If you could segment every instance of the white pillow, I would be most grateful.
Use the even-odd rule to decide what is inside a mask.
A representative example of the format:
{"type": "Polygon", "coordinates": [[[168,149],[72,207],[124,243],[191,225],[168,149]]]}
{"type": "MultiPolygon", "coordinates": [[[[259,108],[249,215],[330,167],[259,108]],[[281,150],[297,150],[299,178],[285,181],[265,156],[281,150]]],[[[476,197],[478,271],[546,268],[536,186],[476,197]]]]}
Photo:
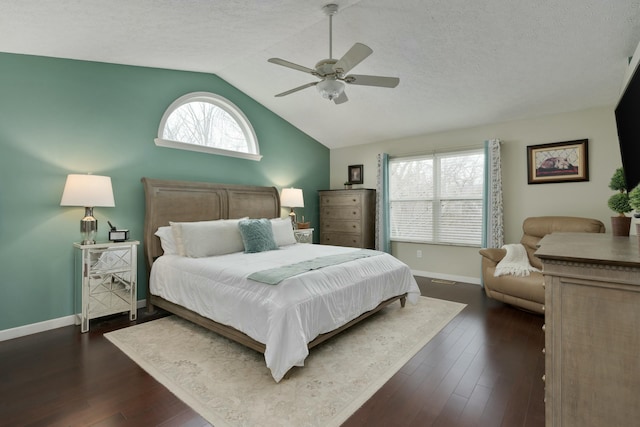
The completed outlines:
{"type": "Polygon", "coordinates": [[[292,223],[290,218],[275,218],[271,220],[273,233],[276,243],[278,247],[288,245],[294,244],[297,242],[294,235],[293,230],[292,223]]]}
{"type": "Polygon", "coordinates": [[[158,230],[154,234],[160,238],[161,246],[165,255],[173,255],[178,254],[178,250],[175,241],[171,226],[163,226],[158,228],[158,230]]]}
{"type": "Polygon", "coordinates": [[[176,241],[177,249],[180,255],[194,258],[214,256],[243,251],[244,247],[241,235],[238,226],[238,222],[242,219],[234,219],[230,220],[222,220],[191,222],[170,222],[173,234],[176,241]]]}

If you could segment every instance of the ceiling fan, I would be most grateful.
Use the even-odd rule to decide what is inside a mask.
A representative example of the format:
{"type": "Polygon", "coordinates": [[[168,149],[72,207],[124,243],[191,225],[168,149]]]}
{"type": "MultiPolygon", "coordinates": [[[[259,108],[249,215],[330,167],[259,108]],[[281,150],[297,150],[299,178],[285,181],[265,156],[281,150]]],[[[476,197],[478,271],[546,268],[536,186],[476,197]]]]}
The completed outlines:
{"type": "Polygon", "coordinates": [[[277,97],[285,96],[309,87],[315,86],[323,97],[332,101],[336,104],[341,104],[349,100],[344,90],[344,83],[349,84],[393,88],[399,84],[399,78],[393,77],[347,74],[352,69],[370,55],[374,51],[362,43],[355,43],[343,57],[338,60],[332,58],[332,19],[338,10],[338,4],[328,4],[323,7],[325,14],[329,16],[329,59],[323,59],[318,62],[313,69],[278,58],[269,58],[268,62],[311,74],[322,80],[309,83],[275,95],[277,97]]]}

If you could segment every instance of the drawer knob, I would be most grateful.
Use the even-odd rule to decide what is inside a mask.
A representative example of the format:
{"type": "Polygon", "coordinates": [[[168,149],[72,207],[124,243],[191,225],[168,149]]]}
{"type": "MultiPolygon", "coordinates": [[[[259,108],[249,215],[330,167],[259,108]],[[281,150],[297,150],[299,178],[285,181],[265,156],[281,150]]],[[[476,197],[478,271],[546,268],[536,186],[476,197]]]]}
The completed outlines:
{"type": "Polygon", "coordinates": [[[546,354],[546,348],[543,348],[542,350],[542,354],[546,354]]]}
{"type": "Polygon", "coordinates": [[[546,382],[546,375],[543,375],[542,377],[542,381],[545,382],[546,382]]]}
{"type": "Polygon", "coordinates": [[[543,324],[542,326],[542,330],[545,331],[546,329],[546,324],[543,324]]]}
{"type": "Polygon", "coordinates": [[[354,199],[351,200],[354,202],[358,201],[354,198],[354,199]]]}

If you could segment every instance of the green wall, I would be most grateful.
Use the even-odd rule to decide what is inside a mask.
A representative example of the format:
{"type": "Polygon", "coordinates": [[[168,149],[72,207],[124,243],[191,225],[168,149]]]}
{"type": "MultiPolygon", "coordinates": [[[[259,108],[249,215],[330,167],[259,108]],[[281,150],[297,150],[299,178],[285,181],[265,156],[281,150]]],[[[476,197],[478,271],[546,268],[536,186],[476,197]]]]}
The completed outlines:
{"type": "MultiPolygon", "coordinates": [[[[329,149],[291,125],[215,75],[158,69],[0,53],[0,305],[0,330],[68,316],[73,313],[73,242],[79,240],[79,221],[84,212],[83,208],[59,207],[67,173],[90,173],[111,176],[116,204],[116,208],[95,208],[94,214],[99,220],[98,240],[107,241],[107,220],[131,231],[131,238],[142,240],[144,205],[141,177],[275,186],[279,188],[293,186],[304,189],[305,207],[300,212],[317,227],[318,215],[317,190],[329,188],[329,149]],[[254,127],[263,157],[260,162],[159,147],[154,144],[160,120],[167,107],[180,96],[194,91],[209,91],[227,98],[242,110],[254,127]]],[[[138,299],[145,297],[146,271],[140,247],[138,262],[138,299]]]]}

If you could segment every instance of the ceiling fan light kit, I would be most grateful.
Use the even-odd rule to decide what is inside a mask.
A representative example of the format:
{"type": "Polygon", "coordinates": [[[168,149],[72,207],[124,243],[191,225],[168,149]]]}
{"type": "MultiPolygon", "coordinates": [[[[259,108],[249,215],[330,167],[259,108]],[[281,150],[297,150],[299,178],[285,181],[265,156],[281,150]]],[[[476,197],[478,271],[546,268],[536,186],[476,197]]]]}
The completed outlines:
{"type": "Polygon", "coordinates": [[[333,100],[339,96],[344,92],[344,83],[334,79],[326,79],[319,82],[316,86],[317,89],[324,99],[333,100]]]}
{"type": "Polygon", "coordinates": [[[268,62],[283,66],[310,74],[321,79],[320,81],[308,83],[290,90],[274,95],[278,97],[285,96],[315,85],[322,97],[338,104],[348,101],[345,91],[345,84],[393,88],[399,84],[399,78],[363,75],[347,75],[347,73],[370,55],[374,51],[362,43],[355,43],[343,57],[338,60],[332,58],[332,19],[338,10],[338,4],[328,4],[323,7],[323,11],[329,18],[329,58],[319,61],[313,69],[296,64],[279,58],[270,58],[268,62]]]}

